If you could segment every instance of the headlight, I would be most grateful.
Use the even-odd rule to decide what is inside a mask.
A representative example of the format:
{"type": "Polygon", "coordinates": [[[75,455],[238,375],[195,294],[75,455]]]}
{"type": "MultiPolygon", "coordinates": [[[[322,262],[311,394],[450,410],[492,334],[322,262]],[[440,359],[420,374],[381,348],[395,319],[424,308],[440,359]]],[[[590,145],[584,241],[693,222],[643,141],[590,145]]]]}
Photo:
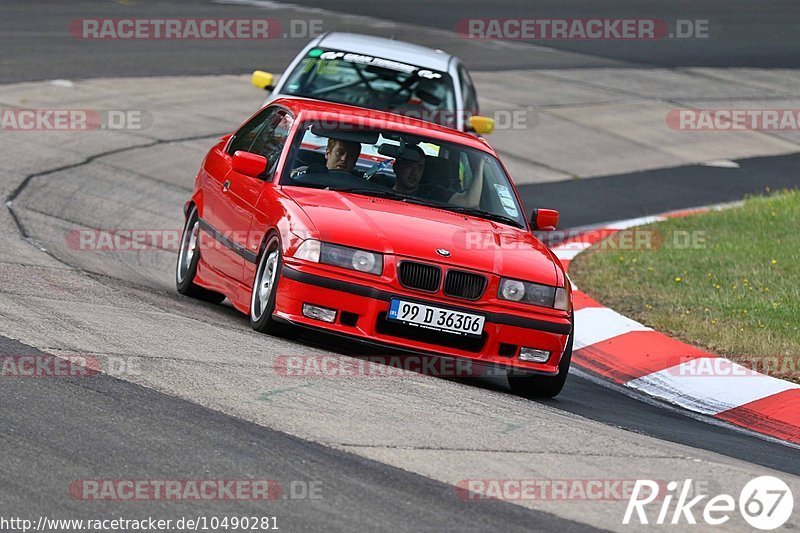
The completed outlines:
{"type": "MultiPolygon", "coordinates": [[[[363,272],[373,272],[376,270],[378,259],[376,254],[359,250],[354,253],[352,257],[352,265],[355,270],[363,272]]],[[[382,269],[378,269],[378,275],[382,269]]]]}
{"type": "Polygon", "coordinates": [[[525,295],[525,284],[522,282],[508,279],[501,282],[500,297],[504,299],[517,302],[522,300],[525,295]]]}
{"type": "Polygon", "coordinates": [[[294,256],[296,258],[377,275],[381,275],[383,268],[383,255],[363,250],[326,243],[314,240],[306,240],[300,246],[294,256]]]}
{"type": "Polygon", "coordinates": [[[301,259],[313,262],[320,262],[320,255],[321,245],[320,241],[314,240],[306,240],[301,244],[296,252],[295,251],[294,258],[301,259]]]}
{"type": "Polygon", "coordinates": [[[498,294],[500,299],[562,310],[566,311],[568,307],[568,301],[566,289],[510,279],[502,278],[498,294]]]}
{"type": "Polygon", "coordinates": [[[367,251],[336,245],[326,243],[322,243],[321,248],[320,263],[327,264],[340,267],[381,276],[383,268],[383,259],[382,255],[367,251]]]}

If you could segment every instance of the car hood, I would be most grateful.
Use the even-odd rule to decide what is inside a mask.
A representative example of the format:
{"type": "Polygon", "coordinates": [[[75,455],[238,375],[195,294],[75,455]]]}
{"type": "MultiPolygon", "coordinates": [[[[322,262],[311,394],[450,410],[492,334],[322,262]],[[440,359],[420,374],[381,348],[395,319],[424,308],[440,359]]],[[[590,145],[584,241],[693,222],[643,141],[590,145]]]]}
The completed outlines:
{"type": "Polygon", "coordinates": [[[551,252],[528,231],[487,220],[431,207],[349,193],[298,187],[288,187],[283,190],[308,216],[317,230],[319,239],[327,242],[481,271],[518,279],[557,286],[556,266],[551,252]],[[436,250],[448,250],[450,257],[443,257],[436,250]]]}

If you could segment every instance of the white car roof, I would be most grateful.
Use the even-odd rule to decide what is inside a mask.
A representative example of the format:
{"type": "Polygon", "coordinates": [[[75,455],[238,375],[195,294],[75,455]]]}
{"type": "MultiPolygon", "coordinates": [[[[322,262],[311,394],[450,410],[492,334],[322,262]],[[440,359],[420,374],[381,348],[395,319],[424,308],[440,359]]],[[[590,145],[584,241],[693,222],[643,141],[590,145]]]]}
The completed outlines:
{"type": "Polygon", "coordinates": [[[318,45],[324,48],[328,48],[374,56],[392,60],[438,71],[447,72],[449,62],[453,56],[445,52],[401,41],[390,39],[359,34],[334,32],[323,36],[318,45]]]}

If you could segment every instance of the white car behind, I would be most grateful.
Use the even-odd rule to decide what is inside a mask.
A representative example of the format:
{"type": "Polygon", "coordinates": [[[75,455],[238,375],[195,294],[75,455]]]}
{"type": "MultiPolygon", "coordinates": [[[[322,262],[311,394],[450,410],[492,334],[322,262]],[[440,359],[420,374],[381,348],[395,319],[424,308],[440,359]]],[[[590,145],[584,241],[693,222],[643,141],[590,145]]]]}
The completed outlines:
{"type": "Polygon", "coordinates": [[[401,41],[357,34],[336,32],[322,35],[314,39],[295,57],[276,84],[272,73],[256,70],[251,77],[253,85],[271,92],[264,105],[282,96],[298,96],[388,111],[446,125],[460,130],[484,134],[491,133],[494,127],[493,119],[480,116],[477,95],[469,73],[459,58],[444,52],[401,41]]]}

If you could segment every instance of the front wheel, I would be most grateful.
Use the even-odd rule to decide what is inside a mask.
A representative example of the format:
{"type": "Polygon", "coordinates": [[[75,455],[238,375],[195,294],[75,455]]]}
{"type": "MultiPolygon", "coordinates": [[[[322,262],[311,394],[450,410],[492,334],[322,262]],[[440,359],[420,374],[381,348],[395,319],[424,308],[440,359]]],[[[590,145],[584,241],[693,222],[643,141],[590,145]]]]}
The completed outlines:
{"type": "Polygon", "coordinates": [[[213,303],[220,303],[225,299],[225,295],[206,289],[195,284],[194,280],[200,255],[200,234],[200,221],[196,206],[193,205],[187,217],[180,244],[176,268],[176,283],[177,291],[181,294],[213,303]]]}
{"type": "Polygon", "coordinates": [[[508,375],[508,381],[512,392],[517,395],[527,398],[551,398],[557,396],[563,388],[567,378],[570,365],[573,345],[573,341],[574,329],[569,336],[565,350],[558,367],[559,371],[556,376],[547,376],[530,374],[526,374],[522,371],[511,370],[508,375]]]}
{"type": "Polygon", "coordinates": [[[282,258],[280,241],[277,236],[272,236],[268,240],[260,256],[255,274],[251,296],[250,313],[250,323],[253,329],[260,332],[290,338],[296,338],[301,331],[296,326],[276,321],[273,317],[277,295],[277,289],[281,278],[282,258]]]}

